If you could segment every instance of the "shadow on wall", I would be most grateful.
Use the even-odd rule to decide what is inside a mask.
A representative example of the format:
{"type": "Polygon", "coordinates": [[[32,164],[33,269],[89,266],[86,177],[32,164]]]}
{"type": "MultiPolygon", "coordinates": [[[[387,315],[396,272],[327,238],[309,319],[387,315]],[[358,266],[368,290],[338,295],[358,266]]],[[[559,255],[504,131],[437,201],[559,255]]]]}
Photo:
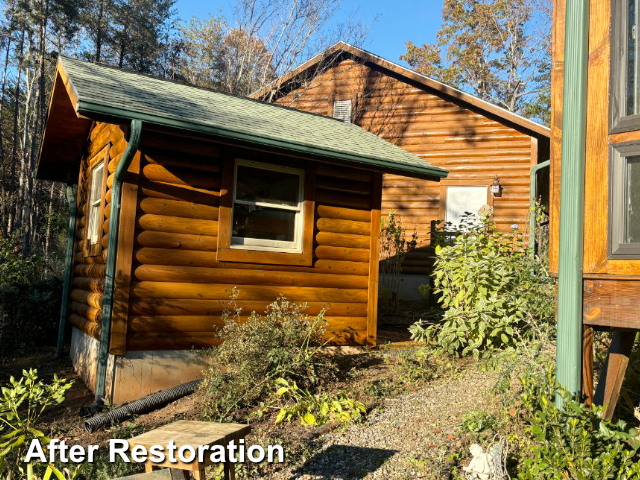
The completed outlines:
{"type": "Polygon", "coordinates": [[[328,479],[344,479],[355,480],[364,478],[377,470],[391,458],[398,451],[385,449],[359,447],[342,445],[334,445],[313,456],[301,467],[295,471],[295,478],[303,478],[307,475],[312,475],[316,478],[328,479]]]}

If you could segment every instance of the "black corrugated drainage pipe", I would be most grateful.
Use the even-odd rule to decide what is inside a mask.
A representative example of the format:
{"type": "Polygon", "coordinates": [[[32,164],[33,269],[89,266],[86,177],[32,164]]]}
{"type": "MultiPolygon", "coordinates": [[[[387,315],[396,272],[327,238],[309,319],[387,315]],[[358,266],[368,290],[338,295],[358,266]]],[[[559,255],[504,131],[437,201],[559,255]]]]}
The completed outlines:
{"type": "Polygon", "coordinates": [[[111,426],[112,424],[121,422],[137,414],[147,413],[162,407],[173,401],[193,393],[202,380],[195,380],[150,395],[141,399],[115,409],[108,413],[98,415],[86,421],[84,427],[86,432],[91,433],[102,427],[111,426]]]}
{"type": "Polygon", "coordinates": [[[100,342],[99,346],[94,407],[100,407],[104,402],[110,336],[114,289],[114,283],[116,261],[122,186],[124,176],[128,169],[139,147],[142,128],[142,120],[132,120],[129,141],[115,172],[112,187],[112,200],[110,208],[110,218],[105,276],[100,342]]]}

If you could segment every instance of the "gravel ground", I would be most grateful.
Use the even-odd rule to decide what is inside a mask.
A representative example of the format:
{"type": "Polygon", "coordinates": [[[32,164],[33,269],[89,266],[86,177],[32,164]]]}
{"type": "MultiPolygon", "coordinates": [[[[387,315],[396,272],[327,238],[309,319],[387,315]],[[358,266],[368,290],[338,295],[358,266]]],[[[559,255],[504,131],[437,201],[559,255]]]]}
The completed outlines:
{"type": "Polygon", "coordinates": [[[466,448],[468,442],[459,430],[460,421],[466,413],[476,410],[495,411],[499,407],[489,392],[495,381],[495,374],[479,372],[476,368],[470,367],[460,374],[459,378],[439,380],[420,390],[384,401],[382,410],[373,411],[365,422],[351,426],[343,431],[335,431],[320,437],[318,449],[304,465],[293,467],[276,473],[267,478],[274,480],[307,479],[311,480],[334,479],[447,479],[452,465],[446,458],[454,452],[460,452],[463,458],[467,455],[466,448]]]}

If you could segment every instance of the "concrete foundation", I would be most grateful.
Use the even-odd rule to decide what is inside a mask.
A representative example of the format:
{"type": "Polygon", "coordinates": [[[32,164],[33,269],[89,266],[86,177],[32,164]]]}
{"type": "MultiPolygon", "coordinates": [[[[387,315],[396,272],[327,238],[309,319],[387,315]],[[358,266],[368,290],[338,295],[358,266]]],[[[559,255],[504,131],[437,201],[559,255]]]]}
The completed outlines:
{"type": "MultiPolygon", "coordinates": [[[[177,350],[173,351],[138,351],[128,352],[123,356],[117,356],[109,355],[106,384],[106,398],[114,405],[132,401],[153,393],[184,383],[201,378],[205,364],[196,351],[188,350],[177,350]]],[[[99,342],[83,332],[74,328],[72,334],[71,350],[70,354],[74,368],[91,390],[95,391],[98,352],[99,342]]]]}

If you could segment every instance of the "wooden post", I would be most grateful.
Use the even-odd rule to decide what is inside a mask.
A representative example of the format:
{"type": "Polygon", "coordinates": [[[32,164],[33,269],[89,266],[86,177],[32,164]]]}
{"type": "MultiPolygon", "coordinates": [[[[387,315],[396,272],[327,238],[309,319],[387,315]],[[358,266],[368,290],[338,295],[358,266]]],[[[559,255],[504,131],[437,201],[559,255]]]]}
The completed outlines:
{"type": "MultiPolygon", "coordinates": [[[[118,249],[116,263],[113,306],[111,320],[111,332],[109,346],[109,353],[113,355],[124,355],[126,351],[126,343],[128,322],[129,302],[135,238],[136,220],[138,197],[138,182],[142,159],[139,150],[135,155],[126,177],[127,183],[123,183],[120,216],[120,228],[118,234],[118,249]]],[[[115,386],[111,385],[114,391],[115,386]]]]}
{"type": "Polygon", "coordinates": [[[593,379],[593,347],[594,331],[593,327],[585,325],[583,328],[583,343],[582,366],[582,394],[584,398],[584,405],[590,407],[593,403],[594,396],[593,379]]]}
{"type": "Polygon", "coordinates": [[[372,193],[371,226],[369,260],[369,274],[367,316],[367,346],[372,347],[376,345],[377,329],[378,292],[379,284],[379,237],[381,218],[381,202],[383,175],[377,172],[374,177],[374,183],[372,193]]]}
{"type": "Polygon", "coordinates": [[[611,419],[615,409],[621,388],[628,365],[635,338],[635,331],[615,331],[609,351],[597,388],[594,399],[595,405],[606,405],[603,415],[603,419],[611,419]]]}

